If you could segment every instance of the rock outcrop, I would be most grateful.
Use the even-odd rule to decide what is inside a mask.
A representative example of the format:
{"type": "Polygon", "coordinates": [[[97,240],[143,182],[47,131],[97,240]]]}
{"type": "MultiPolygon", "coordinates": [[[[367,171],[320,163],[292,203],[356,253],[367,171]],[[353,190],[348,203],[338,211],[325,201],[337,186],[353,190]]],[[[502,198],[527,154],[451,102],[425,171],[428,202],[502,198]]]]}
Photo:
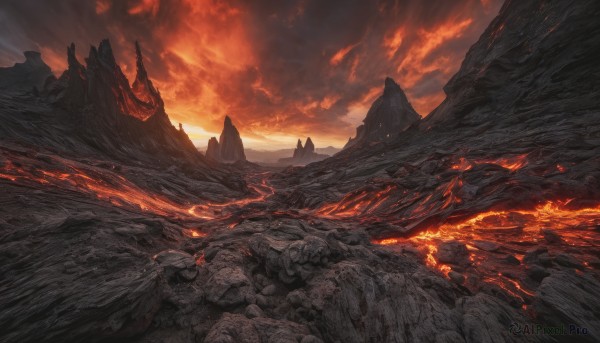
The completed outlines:
{"type": "Polygon", "coordinates": [[[143,58],[139,44],[136,42],[137,75],[132,87],[116,61],[109,40],[102,40],[98,47],[91,46],[85,67],[78,61],[75,54],[75,47],[72,43],[67,49],[68,68],[56,82],[48,84],[44,91],[48,98],[71,113],[73,124],[77,126],[75,130],[92,146],[113,157],[119,156],[125,159],[147,157],[155,162],[168,164],[181,163],[204,164],[204,160],[183,130],[177,130],[171,123],[164,109],[163,100],[149,78],[143,63],[143,58]]]}
{"type": "Polygon", "coordinates": [[[31,51],[25,51],[24,55],[26,59],[23,63],[17,63],[12,67],[0,68],[0,91],[9,88],[12,90],[25,91],[30,91],[35,88],[38,91],[44,88],[45,83],[55,78],[54,77],[49,66],[43,61],[39,52],[31,51]]]}
{"type": "Polygon", "coordinates": [[[300,139],[299,139],[296,147],[293,153],[293,157],[289,158],[285,158],[279,159],[279,164],[299,165],[303,165],[322,160],[330,156],[329,155],[321,154],[316,153],[314,144],[309,136],[306,141],[304,147],[300,139]]]}
{"type": "Polygon", "coordinates": [[[402,132],[421,119],[420,115],[413,109],[406,96],[398,84],[392,79],[388,77],[385,80],[384,92],[372,105],[363,121],[364,125],[359,126],[355,137],[350,139],[344,148],[352,146],[358,143],[367,142],[372,142],[389,141],[395,138],[402,132]]]}
{"type": "Polygon", "coordinates": [[[224,122],[224,127],[219,139],[220,152],[221,160],[226,162],[245,161],[246,157],[244,151],[243,143],[241,139],[240,135],[237,129],[233,124],[229,116],[226,116],[224,122]]]}
{"type": "Polygon", "coordinates": [[[243,143],[238,130],[233,124],[229,116],[225,116],[224,123],[224,127],[218,142],[215,137],[210,138],[205,156],[213,160],[228,163],[240,161],[246,161],[246,157],[244,151],[243,143]]]}
{"type": "Polygon", "coordinates": [[[216,137],[211,137],[208,142],[207,151],[206,149],[205,157],[209,158],[213,160],[218,161],[220,160],[220,148],[219,143],[216,137]]]}

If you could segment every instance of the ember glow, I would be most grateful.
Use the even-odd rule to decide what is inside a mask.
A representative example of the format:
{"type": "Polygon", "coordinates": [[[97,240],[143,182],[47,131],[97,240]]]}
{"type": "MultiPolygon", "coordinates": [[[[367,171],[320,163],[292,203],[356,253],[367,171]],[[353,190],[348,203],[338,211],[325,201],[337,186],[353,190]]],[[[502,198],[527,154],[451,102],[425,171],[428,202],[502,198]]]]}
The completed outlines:
{"type": "MultiPolygon", "coordinates": [[[[135,77],[135,51],[130,47],[134,40],[139,40],[146,60],[146,66],[165,103],[166,110],[174,123],[180,122],[199,146],[219,132],[225,114],[233,115],[247,147],[271,150],[292,146],[298,137],[309,136],[321,144],[341,147],[353,133],[374,98],[369,95],[387,75],[399,81],[417,111],[424,117],[445,98],[442,87],[457,70],[464,54],[498,12],[501,0],[479,1],[473,0],[425,2],[369,2],[323,1],[252,2],[204,0],[197,1],[115,0],[46,2],[28,1],[4,2],[0,5],[0,13],[11,29],[0,32],[0,67],[22,61],[21,50],[39,50],[57,75],[65,69],[64,49],[73,41],[78,48],[79,60],[83,61],[88,45],[110,38],[118,62],[131,82],[135,77]]],[[[140,109],[139,118],[147,118],[148,112],[140,109]]],[[[137,105],[126,100],[125,105],[139,109],[137,105]]],[[[136,97],[145,101],[143,94],[135,93],[136,97]]]]}
{"type": "MultiPolygon", "coordinates": [[[[461,171],[467,171],[473,168],[474,165],[488,164],[492,164],[500,166],[511,171],[515,171],[520,169],[527,165],[527,154],[515,155],[517,156],[495,158],[485,159],[475,159],[471,161],[464,157],[460,157],[457,162],[451,165],[451,169],[461,171]]],[[[557,167],[559,170],[561,169],[557,167]]]]}
{"type": "MultiPolygon", "coordinates": [[[[187,218],[214,219],[220,216],[221,212],[228,208],[235,207],[241,207],[250,203],[262,201],[273,193],[273,189],[267,182],[268,173],[251,174],[251,180],[257,183],[248,185],[256,195],[239,199],[234,199],[224,202],[208,202],[191,206],[177,203],[164,196],[151,193],[141,188],[117,173],[107,170],[56,157],[52,162],[55,167],[46,169],[30,167],[36,163],[16,157],[9,159],[2,156],[0,167],[0,180],[8,180],[19,184],[33,182],[49,187],[60,188],[86,194],[119,207],[153,213],[161,216],[187,218]],[[30,165],[26,168],[20,165],[30,165]]],[[[204,237],[206,234],[196,229],[191,229],[186,233],[192,237],[204,237]]]]}
{"type": "Polygon", "coordinates": [[[381,190],[372,192],[365,190],[359,192],[346,195],[340,202],[323,206],[316,213],[324,217],[342,217],[354,217],[367,214],[372,213],[385,201],[387,200],[390,194],[395,188],[393,185],[389,185],[381,190]]]}
{"type": "Polygon", "coordinates": [[[374,240],[375,244],[391,246],[401,244],[408,244],[424,249],[426,265],[448,275],[451,269],[448,265],[438,262],[436,255],[440,244],[444,242],[455,241],[465,244],[469,251],[471,266],[477,273],[483,276],[485,282],[495,284],[510,295],[523,301],[525,297],[534,295],[518,282],[504,275],[499,264],[482,263],[495,256],[491,253],[505,252],[516,255],[518,259],[522,259],[528,248],[536,244],[546,242],[552,245],[555,252],[577,250],[584,262],[592,257],[593,248],[600,245],[600,234],[596,231],[600,221],[600,206],[576,208],[569,207],[573,199],[561,201],[549,201],[532,209],[504,211],[489,211],[478,214],[466,220],[454,223],[450,222],[428,228],[412,236],[374,240]],[[503,243],[500,249],[499,242],[503,243]]]}

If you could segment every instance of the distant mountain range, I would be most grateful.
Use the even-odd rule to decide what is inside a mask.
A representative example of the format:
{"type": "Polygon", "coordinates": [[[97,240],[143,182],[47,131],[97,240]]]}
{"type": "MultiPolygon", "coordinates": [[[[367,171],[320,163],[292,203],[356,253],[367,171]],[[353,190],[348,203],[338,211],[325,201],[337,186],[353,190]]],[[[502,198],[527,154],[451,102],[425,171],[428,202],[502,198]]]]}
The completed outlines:
{"type": "MultiPolygon", "coordinates": [[[[261,150],[257,150],[246,148],[245,153],[248,161],[260,163],[272,163],[277,164],[279,159],[284,158],[290,157],[293,155],[294,149],[284,149],[269,151],[261,150]]],[[[329,146],[324,148],[316,148],[315,152],[319,154],[323,154],[331,156],[342,150],[333,146],[329,146]]]]}

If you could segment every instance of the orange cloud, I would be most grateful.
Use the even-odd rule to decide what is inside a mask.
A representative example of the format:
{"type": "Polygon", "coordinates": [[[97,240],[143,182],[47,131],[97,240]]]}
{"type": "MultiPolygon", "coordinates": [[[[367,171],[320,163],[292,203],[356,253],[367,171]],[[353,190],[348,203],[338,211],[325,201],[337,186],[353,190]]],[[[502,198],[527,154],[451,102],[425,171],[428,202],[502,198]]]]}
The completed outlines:
{"type": "Polygon", "coordinates": [[[342,62],[348,53],[358,45],[358,43],[356,44],[350,45],[339,50],[332,56],[329,62],[332,66],[335,66],[342,62]]]}
{"type": "Polygon", "coordinates": [[[401,45],[403,41],[404,33],[404,27],[399,27],[389,36],[385,36],[383,45],[387,50],[387,55],[388,59],[392,59],[401,45]]]}
{"type": "Polygon", "coordinates": [[[432,31],[420,30],[417,43],[412,46],[410,50],[410,54],[406,55],[398,66],[397,71],[403,73],[400,81],[403,87],[409,88],[415,85],[424,74],[439,69],[447,71],[452,65],[446,56],[442,55],[428,62],[427,59],[434,50],[447,41],[460,38],[465,30],[473,21],[469,18],[456,22],[452,21],[441,25],[432,31]]]}
{"type": "Polygon", "coordinates": [[[439,1],[433,4],[417,1],[403,3],[358,1],[351,4],[342,0],[321,1],[305,0],[277,1],[195,0],[99,0],[86,2],[73,0],[62,2],[44,1],[31,8],[29,2],[15,2],[13,12],[8,10],[6,18],[13,34],[0,33],[0,64],[10,64],[22,60],[22,50],[41,50],[43,57],[57,74],[66,67],[65,46],[75,41],[80,60],[87,54],[87,46],[109,37],[118,62],[131,81],[135,73],[134,40],[140,41],[149,74],[164,99],[166,110],[173,122],[182,122],[198,145],[205,145],[208,138],[221,132],[224,114],[231,115],[248,147],[281,148],[283,143],[293,147],[298,137],[311,136],[318,146],[324,144],[343,145],[364,117],[373,100],[382,93],[383,78],[390,75],[404,88],[409,99],[419,113],[426,115],[445,98],[442,87],[458,69],[465,53],[485,28],[501,4],[501,0],[475,0],[439,1]],[[59,16],[46,16],[55,12],[59,16]]]}

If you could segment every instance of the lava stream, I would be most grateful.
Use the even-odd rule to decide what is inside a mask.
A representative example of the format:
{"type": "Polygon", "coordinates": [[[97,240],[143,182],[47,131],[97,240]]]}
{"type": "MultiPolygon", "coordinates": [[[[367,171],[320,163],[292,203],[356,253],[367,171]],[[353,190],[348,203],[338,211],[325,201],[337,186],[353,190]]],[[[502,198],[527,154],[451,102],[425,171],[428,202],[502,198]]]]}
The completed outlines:
{"type": "Polygon", "coordinates": [[[377,245],[390,245],[408,244],[425,249],[427,265],[441,271],[445,276],[452,270],[448,264],[439,263],[437,258],[438,246],[444,242],[455,241],[465,244],[468,249],[472,268],[483,277],[485,282],[495,284],[511,295],[522,300],[524,296],[532,296],[531,292],[527,290],[517,281],[505,276],[497,270],[499,266],[489,261],[490,257],[509,254],[521,261],[528,248],[541,242],[552,245],[555,254],[575,248],[583,261],[593,257],[589,254],[600,245],[600,233],[596,230],[600,225],[600,206],[584,208],[569,208],[570,201],[549,201],[532,209],[505,211],[486,211],[466,220],[456,223],[447,223],[422,231],[411,237],[400,237],[373,241],[377,245]]]}
{"type": "Polygon", "coordinates": [[[270,173],[253,174],[250,179],[258,179],[259,183],[248,186],[257,193],[257,197],[237,199],[223,203],[211,202],[192,206],[188,208],[172,201],[165,197],[144,190],[116,173],[103,169],[81,164],[60,158],[55,158],[56,162],[63,166],[59,169],[40,169],[33,167],[21,167],[25,165],[36,165],[31,161],[13,161],[9,159],[3,159],[0,169],[0,179],[5,179],[15,183],[32,182],[48,186],[52,186],[91,195],[119,207],[133,207],[143,211],[163,216],[188,217],[204,219],[214,219],[218,217],[215,213],[227,207],[234,206],[243,206],[250,203],[262,201],[274,193],[274,189],[268,184],[267,179],[270,173]]]}

